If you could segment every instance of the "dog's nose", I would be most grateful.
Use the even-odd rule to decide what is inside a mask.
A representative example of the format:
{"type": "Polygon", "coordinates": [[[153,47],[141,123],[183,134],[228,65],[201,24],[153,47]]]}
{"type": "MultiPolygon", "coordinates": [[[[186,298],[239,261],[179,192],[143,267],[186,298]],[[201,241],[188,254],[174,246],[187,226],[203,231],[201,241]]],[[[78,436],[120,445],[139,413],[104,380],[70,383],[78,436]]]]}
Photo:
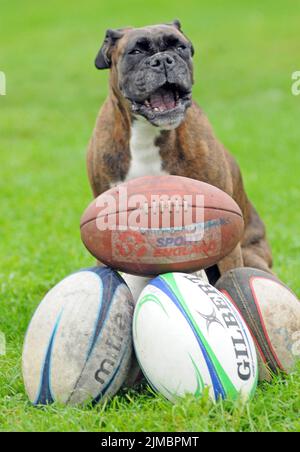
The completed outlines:
{"type": "Polygon", "coordinates": [[[152,68],[154,69],[161,70],[170,69],[175,66],[175,60],[171,55],[165,54],[155,54],[151,59],[149,63],[152,68]]]}

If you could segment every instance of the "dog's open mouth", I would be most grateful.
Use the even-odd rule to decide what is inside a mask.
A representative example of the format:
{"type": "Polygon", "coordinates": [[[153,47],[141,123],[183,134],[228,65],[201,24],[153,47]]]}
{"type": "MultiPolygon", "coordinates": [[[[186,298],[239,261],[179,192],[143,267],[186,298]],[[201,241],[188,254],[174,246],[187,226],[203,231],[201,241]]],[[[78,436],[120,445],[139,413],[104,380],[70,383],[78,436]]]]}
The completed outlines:
{"type": "Polygon", "coordinates": [[[165,85],[156,91],[146,100],[145,100],[144,104],[147,108],[151,108],[154,112],[163,112],[174,109],[179,104],[180,100],[180,92],[178,88],[174,85],[165,85]]]}
{"type": "Polygon", "coordinates": [[[133,112],[144,114],[151,116],[172,112],[178,108],[183,106],[190,102],[191,98],[191,93],[182,89],[179,85],[167,83],[162,86],[152,93],[142,102],[132,102],[132,108],[133,112]]]}

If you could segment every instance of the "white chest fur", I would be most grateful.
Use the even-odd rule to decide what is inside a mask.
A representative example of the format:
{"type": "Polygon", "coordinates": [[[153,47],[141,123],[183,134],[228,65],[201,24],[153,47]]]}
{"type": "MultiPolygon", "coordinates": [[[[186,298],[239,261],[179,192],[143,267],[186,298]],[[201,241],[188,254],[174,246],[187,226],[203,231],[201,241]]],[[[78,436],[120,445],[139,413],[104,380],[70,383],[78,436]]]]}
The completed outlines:
{"type": "Polygon", "coordinates": [[[159,147],[155,145],[155,141],[160,134],[161,129],[154,126],[144,119],[139,117],[132,124],[130,144],[131,158],[130,168],[126,180],[149,175],[162,175],[167,173],[161,170],[162,163],[159,151],[159,147]]]}

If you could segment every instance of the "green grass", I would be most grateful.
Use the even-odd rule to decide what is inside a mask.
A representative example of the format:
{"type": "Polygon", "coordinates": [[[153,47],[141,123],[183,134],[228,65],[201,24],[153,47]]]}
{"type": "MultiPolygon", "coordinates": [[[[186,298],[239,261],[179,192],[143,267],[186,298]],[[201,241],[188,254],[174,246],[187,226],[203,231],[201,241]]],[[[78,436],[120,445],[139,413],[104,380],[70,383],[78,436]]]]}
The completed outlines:
{"type": "Polygon", "coordinates": [[[55,283],[74,270],[92,265],[93,261],[81,244],[78,225],[81,213],[91,198],[85,170],[85,152],[98,109],[105,97],[107,89],[107,72],[97,72],[93,66],[93,60],[107,28],[160,22],[180,18],[196,49],[194,96],[208,114],[218,136],[237,158],[242,168],[248,193],[266,222],[274,255],[276,273],[300,296],[300,240],[299,235],[300,213],[299,204],[300,130],[299,123],[300,97],[291,96],[291,73],[299,68],[299,40],[300,2],[295,0],[262,1],[243,2],[236,0],[220,1],[176,0],[172,2],[153,0],[146,2],[113,0],[100,2],[95,0],[66,2],[55,0],[48,2],[11,0],[0,4],[0,69],[7,75],[7,97],[0,97],[0,329],[6,335],[7,355],[0,357],[0,430],[37,431],[53,430],[160,431],[266,431],[300,431],[300,369],[285,380],[279,379],[271,384],[260,385],[252,402],[244,407],[227,402],[213,407],[205,397],[201,402],[187,399],[174,406],[149,392],[122,394],[106,405],[95,408],[75,408],[54,406],[41,409],[31,407],[24,392],[20,368],[21,347],[26,328],[35,308],[44,295],[55,283]]]}

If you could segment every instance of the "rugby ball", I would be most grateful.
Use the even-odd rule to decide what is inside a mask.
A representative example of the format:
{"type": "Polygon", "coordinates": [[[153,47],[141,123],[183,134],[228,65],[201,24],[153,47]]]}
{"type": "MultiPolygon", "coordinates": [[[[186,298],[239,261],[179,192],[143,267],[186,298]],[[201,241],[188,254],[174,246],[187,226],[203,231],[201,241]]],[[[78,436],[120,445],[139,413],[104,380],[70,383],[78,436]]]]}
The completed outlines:
{"type": "Polygon", "coordinates": [[[126,379],[131,362],[133,348],[131,331],[132,327],[133,305],[132,295],[121,277],[111,269],[96,267],[79,271],[67,277],[49,291],[38,307],[29,325],[25,339],[22,359],[23,375],[26,391],[31,402],[36,405],[49,404],[55,401],[66,404],[76,404],[88,402],[96,403],[104,398],[114,396],[126,379]]]}
{"type": "Polygon", "coordinates": [[[81,237],[86,248],[100,261],[116,269],[129,273],[146,276],[175,271],[190,272],[211,266],[230,253],[236,246],[242,237],[244,226],[241,210],[231,197],[219,189],[206,183],[183,177],[171,176],[150,176],[134,179],[114,187],[102,194],[91,203],[81,218],[81,237]]]}
{"type": "Polygon", "coordinates": [[[234,306],[215,288],[204,280],[193,275],[180,273],[168,273],[153,279],[142,292],[134,310],[133,333],[134,345],[138,361],[144,374],[153,388],[171,401],[187,394],[192,394],[196,397],[200,397],[205,387],[209,388],[209,393],[213,401],[223,398],[236,399],[240,394],[244,400],[254,393],[257,382],[257,360],[255,346],[247,326],[234,306]]]}
{"type": "MultiPolygon", "coordinates": [[[[122,277],[128,286],[132,294],[135,305],[142,291],[147,285],[150,282],[151,278],[147,277],[138,276],[125,273],[121,273],[122,277]]],[[[141,370],[135,355],[133,352],[133,356],[130,368],[126,379],[123,385],[128,388],[133,387],[140,384],[144,380],[144,376],[141,370]]],[[[199,271],[192,273],[207,282],[208,282],[208,279],[204,269],[199,271]]]]}
{"type": "Polygon", "coordinates": [[[223,275],[215,285],[236,307],[240,312],[252,333],[257,348],[259,361],[259,378],[270,380],[272,375],[281,370],[289,373],[294,367],[295,363],[300,357],[300,302],[293,292],[273,275],[257,269],[244,267],[232,270],[223,275]]]}

